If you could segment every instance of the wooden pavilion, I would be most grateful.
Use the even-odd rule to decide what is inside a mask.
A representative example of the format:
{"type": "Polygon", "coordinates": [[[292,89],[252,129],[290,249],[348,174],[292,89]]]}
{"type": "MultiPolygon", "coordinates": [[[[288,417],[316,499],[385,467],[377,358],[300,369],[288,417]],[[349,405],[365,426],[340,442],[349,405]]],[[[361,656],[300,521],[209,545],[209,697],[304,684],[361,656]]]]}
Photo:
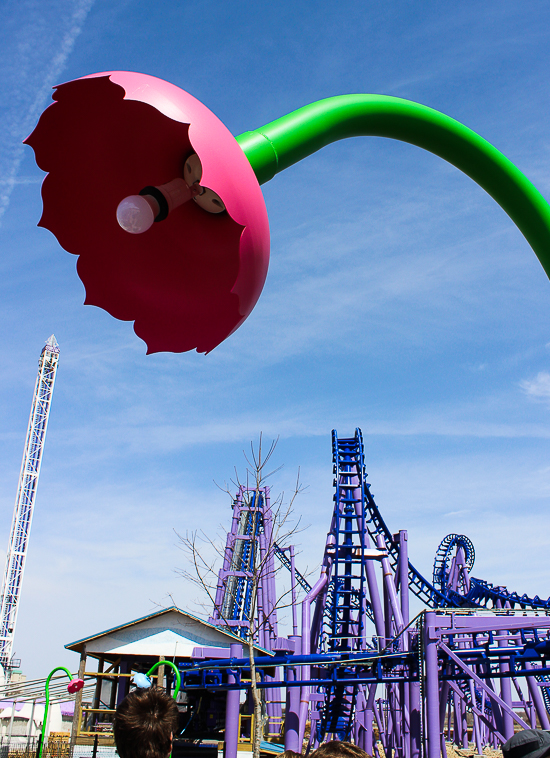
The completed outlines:
{"type": "MultiPolygon", "coordinates": [[[[223,658],[230,657],[230,644],[242,644],[243,640],[230,632],[202,620],[186,611],[173,606],[67,644],[65,648],[80,654],[79,676],[83,678],[96,677],[95,693],[91,704],[83,705],[81,693],[77,695],[71,740],[72,744],[86,744],[95,738],[101,740],[101,744],[112,744],[112,717],[117,705],[128,694],[131,676],[136,672],[145,673],[158,661],[168,660],[176,664],[193,660],[223,658]],[[87,661],[97,659],[97,671],[88,671],[87,661]]],[[[173,679],[171,667],[159,666],[156,673],[158,685],[171,689],[173,679]]],[[[271,655],[269,651],[256,647],[259,655],[271,655]]]]}

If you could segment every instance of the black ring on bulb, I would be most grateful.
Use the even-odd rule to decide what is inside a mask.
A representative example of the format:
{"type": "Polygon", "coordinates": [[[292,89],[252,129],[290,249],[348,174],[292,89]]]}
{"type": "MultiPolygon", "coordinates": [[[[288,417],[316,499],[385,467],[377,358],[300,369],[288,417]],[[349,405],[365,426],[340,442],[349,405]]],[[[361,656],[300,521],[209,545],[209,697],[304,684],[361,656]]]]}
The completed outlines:
{"type": "Polygon", "coordinates": [[[167,218],[169,211],[169,207],[166,198],[158,188],[154,186],[147,186],[139,192],[139,196],[149,195],[153,197],[157,202],[159,206],[159,212],[153,221],[157,222],[165,220],[167,218]]]}

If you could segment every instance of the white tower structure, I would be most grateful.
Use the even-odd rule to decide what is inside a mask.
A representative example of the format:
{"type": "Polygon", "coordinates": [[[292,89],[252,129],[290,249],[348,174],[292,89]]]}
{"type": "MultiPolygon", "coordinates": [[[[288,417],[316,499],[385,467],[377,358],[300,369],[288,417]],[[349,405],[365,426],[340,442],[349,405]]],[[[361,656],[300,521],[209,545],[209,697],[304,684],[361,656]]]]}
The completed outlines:
{"type": "Polygon", "coordinates": [[[12,649],[25,563],[41,462],[60,351],[55,336],[51,335],[41,352],[37,377],[30,416],[14,511],[2,589],[0,611],[0,665],[8,679],[12,665],[12,649]]]}

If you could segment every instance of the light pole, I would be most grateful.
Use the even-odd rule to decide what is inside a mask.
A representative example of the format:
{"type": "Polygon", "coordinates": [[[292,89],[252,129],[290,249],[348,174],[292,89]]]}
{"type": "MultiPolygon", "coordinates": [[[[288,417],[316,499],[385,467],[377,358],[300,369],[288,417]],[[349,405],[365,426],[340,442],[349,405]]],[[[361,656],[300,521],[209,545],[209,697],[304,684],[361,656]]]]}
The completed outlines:
{"type": "Polygon", "coordinates": [[[46,734],[48,716],[50,701],[50,693],[49,691],[50,681],[52,677],[56,672],[61,671],[67,675],[70,681],[67,688],[70,694],[74,694],[83,688],[84,684],[84,680],[72,676],[68,669],[62,666],[58,666],[51,671],[46,679],[45,688],[45,706],[41,733],[39,739],[39,748],[37,758],[42,758],[43,751],[46,734]]]}

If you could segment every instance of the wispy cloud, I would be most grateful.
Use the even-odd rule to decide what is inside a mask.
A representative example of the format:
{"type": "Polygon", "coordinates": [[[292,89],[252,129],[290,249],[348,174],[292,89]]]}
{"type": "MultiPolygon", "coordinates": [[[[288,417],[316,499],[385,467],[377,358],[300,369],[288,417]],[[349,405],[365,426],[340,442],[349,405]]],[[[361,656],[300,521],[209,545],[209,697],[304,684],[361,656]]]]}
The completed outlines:
{"type": "MultiPolygon", "coordinates": [[[[213,445],[246,445],[262,431],[266,437],[305,441],[312,438],[326,436],[332,426],[345,430],[352,430],[367,411],[355,407],[351,410],[331,408],[328,403],[313,402],[287,405],[284,410],[275,408],[236,413],[226,413],[217,418],[214,410],[211,417],[196,418],[194,414],[183,414],[175,419],[173,411],[137,404],[112,414],[107,428],[102,417],[84,427],[67,421],[60,436],[50,435],[49,452],[63,471],[93,462],[99,467],[102,462],[124,461],[129,453],[138,458],[156,459],[213,445]]],[[[490,416],[482,418],[488,402],[481,397],[477,403],[451,403],[439,406],[422,406],[376,418],[371,414],[363,432],[367,438],[438,438],[451,440],[546,440],[550,438],[550,426],[544,422],[511,420],[501,421],[490,416]]]]}
{"type": "MultiPolygon", "coordinates": [[[[239,354],[255,351],[259,340],[265,348],[261,360],[274,363],[333,342],[336,346],[353,340],[355,350],[385,349],[389,337],[407,345],[425,344],[428,338],[446,341],[481,317],[492,318],[500,294],[519,302],[523,295],[520,287],[509,293],[510,281],[526,275],[518,269],[517,245],[526,257],[528,253],[515,229],[503,226],[500,209],[489,211],[487,220],[478,218],[479,209],[492,204],[475,189],[465,194],[462,181],[450,172],[455,170],[442,165],[436,175],[445,174],[446,192],[427,186],[423,196],[412,181],[382,198],[372,198],[371,206],[349,210],[338,206],[337,217],[332,216],[315,225],[306,225],[274,236],[271,271],[261,300],[245,327],[247,338],[239,346],[239,354]]],[[[348,194],[359,193],[364,178],[345,165],[348,194]]],[[[322,170],[329,175],[338,171],[327,159],[322,170]]],[[[313,196],[312,206],[322,205],[328,198],[313,196]]],[[[485,369],[485,362],[480,360],[477,371],[485,369]]],[[[385,178],[381,168],[377,179],[385,178]]]]}
{"type": "Polygon", "coordinates": [[[36,3],[22,2],[11,2],[6,5],[2,14],[4,30],[2,49],[3,64],[0,71],[2,101],[7,104],[0,125],[0,143],[4,146],[0,157],[0,224],[9,204],[11,195],[16,184],[38,181],[31,177],[16,179],[23,156],[22,140],[27,136],[45,105],[52,86],[56,84],[80,34],[94,0],[65,0],[53,6],[45,2],[40,10],[36,3]],[[12,35],[8,34],[12,28],[16,32],[12,35]]]}
{"type": "Polygon", "coordinates": [[[546,371],[540,371],[534,379],[530,380],[523,380],[520,382],[520,386],[526,395],[535,399],[545,401],[550,401],[550,373],[546,371]]]}

